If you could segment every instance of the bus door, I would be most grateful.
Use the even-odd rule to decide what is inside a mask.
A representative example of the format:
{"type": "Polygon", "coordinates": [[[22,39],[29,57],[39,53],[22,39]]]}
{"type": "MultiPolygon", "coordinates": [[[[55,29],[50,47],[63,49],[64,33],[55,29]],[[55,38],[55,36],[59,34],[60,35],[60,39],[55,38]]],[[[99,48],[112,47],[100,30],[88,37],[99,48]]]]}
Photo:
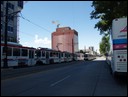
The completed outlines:
{"type": "Polygon", "coordinates": [[[49,56],[50,56],[48,51],[46,51],[46,64],[49,64],[49,56]]]}
{"type": "Polygon", "coordinates": [[[58,52],[59,58],[59,63],[61,63],[61,59],[62,55],[61,57],[61,52],[58,52]]]}
{"type": "Polygon", "coordinates": [[[36,61],[35,63],[34,54],[34,50],[29,50],[29,65],[32,65],[30,66],[35,65],[36,61]]]}

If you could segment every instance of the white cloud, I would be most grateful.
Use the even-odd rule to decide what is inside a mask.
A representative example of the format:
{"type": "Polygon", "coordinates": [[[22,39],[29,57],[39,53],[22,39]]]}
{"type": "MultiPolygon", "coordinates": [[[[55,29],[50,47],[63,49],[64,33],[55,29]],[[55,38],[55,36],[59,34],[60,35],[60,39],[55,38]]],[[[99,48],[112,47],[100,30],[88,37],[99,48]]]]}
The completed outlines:
{"type": "Polygon", "coordinates": [[[21,44],[24,46],[32,47],[37,48],[38,47],[51,48],[51,40],[49,39],[47,38],[49,37],[39,38],[38,34],[37,36],[36,34],[33,40],[29,40],[25,42],[22,41],[21,44]]]}
{"type": "Polygon", "coordinates": [[[24,42],[24,46],[27,46],[29,43],[28,42],[24,42]]]}
{"type": "Polygon", "coordinates": [[[33,47],[31,43],[29,42],[21,42],[19,43],[23,46],[29,47],[33,47]]]}
{"type": "Polygon", "coordinates": [[[35,35],[34,44],[38,47],[45,47],[50,48],[51,46],[51,40],[46,37],[42,38],[38,38],[40,37],[37,35],[35,35]]]}

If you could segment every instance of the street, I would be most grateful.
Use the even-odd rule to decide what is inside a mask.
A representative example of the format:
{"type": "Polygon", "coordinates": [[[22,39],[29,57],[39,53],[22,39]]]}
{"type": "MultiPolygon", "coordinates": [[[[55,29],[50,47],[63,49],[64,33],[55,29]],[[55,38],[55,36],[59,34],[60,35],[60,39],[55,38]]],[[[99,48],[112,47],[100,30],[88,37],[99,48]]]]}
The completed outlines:
{"type": "MultiPolygon", "coordinates": [[[[127,83],[126,78],[120,77],[120,79],[115,79],[110,73],[109,65],[105,62],[105,58],[101,57],[98,58],[92,61],[82,61],[74,62],[73,64],[69,63],[64,66],[64,64],[62,67],[44,70],[37,72],[17,77],[9,78],[1,80],[1,96],[127,96],[127,83]]],[[[52,64],[52,67],[55,65],[57,64],[52,64]]],[[[48,65],[49,68],[51,65],[48,65]]],[[[56,65],[60,65],[62,64],[58,64],[56,65]]]]}

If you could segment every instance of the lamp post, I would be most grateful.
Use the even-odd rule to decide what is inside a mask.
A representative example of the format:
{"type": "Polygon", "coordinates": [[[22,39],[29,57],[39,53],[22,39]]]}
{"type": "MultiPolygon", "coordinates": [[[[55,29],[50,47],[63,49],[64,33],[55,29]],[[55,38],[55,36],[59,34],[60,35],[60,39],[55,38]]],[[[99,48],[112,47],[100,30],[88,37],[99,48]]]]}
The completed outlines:
{"type": "Polygon", "coordinates": [[[56,48],[57,46],[58,52],[59,50],[59,45],[62,45],[62,43],[57,43],[56,48]]]}
{"type": "Polygon", "coordinates": [[[107,60],[108,53],[107,50],[108,46],[107,41],[105,44],[106,48],[105,49],[105,54],[107,60]]]}

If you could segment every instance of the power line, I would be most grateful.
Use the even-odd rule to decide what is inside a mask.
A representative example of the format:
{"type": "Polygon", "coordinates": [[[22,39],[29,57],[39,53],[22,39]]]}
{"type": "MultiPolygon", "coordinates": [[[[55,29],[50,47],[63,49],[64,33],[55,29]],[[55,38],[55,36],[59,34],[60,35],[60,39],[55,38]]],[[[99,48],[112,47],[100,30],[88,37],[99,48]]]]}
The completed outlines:
{"type": "Polygon", "coordinates": [[[21,12],[20,11],[21,16],[20,17],[25,20],[31,23],[36,26],[37,26],[46,31],[51,33],[52,32],[43,27],[35,23],[28,19],[24,17],[23,16],[21,12]]]}
{"type": "Polygon", "coordinates": [[[26,35],[30,37],[31,37],[35,36],[31,34],[26,32],[18,31],[21,33],[26,35]]]}
{"type": "MultiPolygon", "coordinates": [[[[18,32],[21,33],[30,37],[34,37],[34,35],[26,32],[20,31],[18,32]]],[[[13,30],[17,30],[17,26],[13,26],[13,30]]],[[[0,20],[4,23],[7,23],[3,20],[0,20]]]]}

